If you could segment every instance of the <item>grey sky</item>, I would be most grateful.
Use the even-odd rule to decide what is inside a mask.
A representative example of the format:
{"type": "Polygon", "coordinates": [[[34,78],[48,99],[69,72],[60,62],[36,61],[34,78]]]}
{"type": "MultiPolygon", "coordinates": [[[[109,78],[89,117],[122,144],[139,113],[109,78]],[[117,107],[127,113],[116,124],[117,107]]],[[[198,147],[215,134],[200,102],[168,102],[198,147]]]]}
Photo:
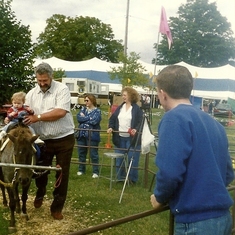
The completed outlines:
{"type": "MultiPolygon", "coordinates": [[[[12,9],[15,13],[17,20],[21,20],[23,25],[29,25],[32,32],[32,38],[35,42],[39,34],[44,31],[46,24],[46,19],[50,18],[53,14],[62,14],[66,16],[76,17],[77,16],[86,16],[95,17],[101,20],[103,23],[110,24],[115,36],[115,39],[120,39],[124,40],[125,34],[126,13],[127,5],[127,0],[40,0],[13,0],[12,5],[12,9]]],[[[180,5],[186,3],[186,0],[130,0],[129,17],[128,44],[128,48],[127,52],[133,51],[140,54],[142,60],[148,63],[155,57],[155,52],[152,45],[157,42],[157,38],[160,18],[161,6],[165,8],[168,20],[170,16],[175,16],[180,5]]],[[[232,25],[232,29],[235,33],[235,0],[209,0],[209,2],[216,2],[219,12],[228,19],[228,20],[232,25]]]]}

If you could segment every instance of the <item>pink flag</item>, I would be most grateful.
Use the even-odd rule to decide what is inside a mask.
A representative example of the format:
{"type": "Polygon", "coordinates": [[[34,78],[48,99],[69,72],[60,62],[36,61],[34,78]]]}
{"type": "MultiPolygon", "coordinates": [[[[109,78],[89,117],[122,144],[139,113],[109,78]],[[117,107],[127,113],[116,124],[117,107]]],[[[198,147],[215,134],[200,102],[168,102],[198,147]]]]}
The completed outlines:
{"type": "Polygon", "coordinates": [[[160,22],[159,32],[166,35],[168,40],[169,50],[171,46],[171,45],[173,42],[172,36],[171,33],[167,20],[166,13],[164,7],[162,7],[160,22]]]}

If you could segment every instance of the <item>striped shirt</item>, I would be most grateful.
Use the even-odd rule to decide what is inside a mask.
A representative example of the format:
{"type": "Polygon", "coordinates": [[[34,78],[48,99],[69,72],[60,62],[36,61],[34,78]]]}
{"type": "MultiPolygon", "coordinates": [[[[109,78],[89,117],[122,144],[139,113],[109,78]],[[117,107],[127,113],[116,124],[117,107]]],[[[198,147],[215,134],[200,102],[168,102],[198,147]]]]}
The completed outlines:
{"type": "Polygon", "coordinates": [[[51,86],[45,93],[41,91],[39,84],[34,88],[29,91],[26,96],[26,105],[29,105],[34,111],[36,115],[42,114],[53,110],[57,108],[62,109],[67,111],[65,116],[55,121],[41,121],[31,124],[37,134],[39,134],[42,140],[52,139],[56,139],[61,138],[74,133],[74,124],[72,115],[70,111],[70,107],[71,99],[69,90],[67,86],[59,82],[52,80],[51,86]]]}

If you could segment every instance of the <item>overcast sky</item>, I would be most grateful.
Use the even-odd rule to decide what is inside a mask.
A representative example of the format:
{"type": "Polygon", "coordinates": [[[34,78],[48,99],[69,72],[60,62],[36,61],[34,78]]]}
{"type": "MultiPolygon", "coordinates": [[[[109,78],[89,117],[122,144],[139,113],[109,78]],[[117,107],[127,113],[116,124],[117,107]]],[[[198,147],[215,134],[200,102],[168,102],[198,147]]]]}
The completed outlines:
{"type": "MultiPolygon", "coordinates": [[[[34,42],[42,31],[43,32],[46,25],[46,20],[54,14],[61,14],[72,17],[83,16],[96,17],[106,24],[110,24],[116,39],[120,39],[124,40],[125,36],[127,3],[127,0],[39,0],[13,0],[12,5],[12,9],[15,13],[17,20],[22,22],[23,25],[29,25],[32,32],[32,38],[34,42]]],[[[176,16],[179,6],[186,3],[186,0],[130,0],[129,10],[128,45],[127,53],[128,53],[133,51],[140,54],[142,60],[150,64],[155,55],[155,52],[152,45],[157,42],[157,39],[161,9],[161,5],[165,8],[168,20],[171,16],[176,16]]],[[[209,2],[216,2],[218,10],[222,16],[225,16],[232,25],[232,29],[235,34],[235,0],[209,0],[209,2]]]]}

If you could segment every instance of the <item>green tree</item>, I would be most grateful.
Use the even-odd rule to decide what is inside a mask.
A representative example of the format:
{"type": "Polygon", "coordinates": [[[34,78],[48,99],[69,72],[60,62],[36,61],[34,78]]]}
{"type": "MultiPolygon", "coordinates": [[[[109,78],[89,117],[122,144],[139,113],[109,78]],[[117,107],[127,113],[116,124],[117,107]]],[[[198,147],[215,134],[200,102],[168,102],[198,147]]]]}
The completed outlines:
{"type": "Polygon", "coordinates": [[[17,21],[15,16],[11,9],[11,0],[0,0],[0,105],[4,104],[4,103],[9,101],[13,93],[21,90],[26,92],[30,89],[32,85],[34,80],[32,76],[33,74],[33,58],[35,58],[33,51],[33,46],[31,42],[31,33],[28,26],[21,25],[21,23],[17,21]]]}
{"type": "Polygon", "coordinates": [[[43,58],[48,58],[54,56],[58,58],[70,61],[81,61],[93,58],[94,57],[110,62],[117,62],[118,57],[118,53],[123,50],[122,41],[114,40],[114,35],[112,30],[109,24],[102,23],[99,19],[92,17],[82,17],[82,16],[74,18],[58,14],[55,14],[50,18],[46,20],[47,25],[44,31],[39,35],[38,40],[38,44],[36,48],[37,55],[43,58]]]}
{"type": "Polygon", "coordinates": [[[208,3],[208,0],[187,0],[186,4],[180,6],[178,10],[178,17],[170,17],[170,21],[169,24],[173,38],[173,46],[169,51],[167,40],[165,34],[158,48],[157,64],[174,64],[183,61],[195,66],[210,67],[222,66],[228,63],[235,58],[235,40],[233,37],[233,33],[231,29],[231,24],[228,22],[226,17],[223,17],[217,9],[216,3],[208,3]]]}
{"type": "Polygon", "coordinates": [[[138,61],[140,58],[139,54],[134,53],[136,52],[131,52],[129,56],[125,56],[124,53],[120,53],[119,56],[119,61],[121,62],[120,66],[111,68],[111,71],[109,71],[110,79],[113,80],[118,79],[123,86],[137,86],[148,87],[149,85],[149,80],[147,76],[145,75],[146,69],[138,61]]]}
{"type": "Polygon", "coordinates": [[[57,68],[59,69],[53,69],[53,78],[58,81],[62,81],[62,78],[66,77],[65,69],[64,71],[62,68],[57,68]]]}

